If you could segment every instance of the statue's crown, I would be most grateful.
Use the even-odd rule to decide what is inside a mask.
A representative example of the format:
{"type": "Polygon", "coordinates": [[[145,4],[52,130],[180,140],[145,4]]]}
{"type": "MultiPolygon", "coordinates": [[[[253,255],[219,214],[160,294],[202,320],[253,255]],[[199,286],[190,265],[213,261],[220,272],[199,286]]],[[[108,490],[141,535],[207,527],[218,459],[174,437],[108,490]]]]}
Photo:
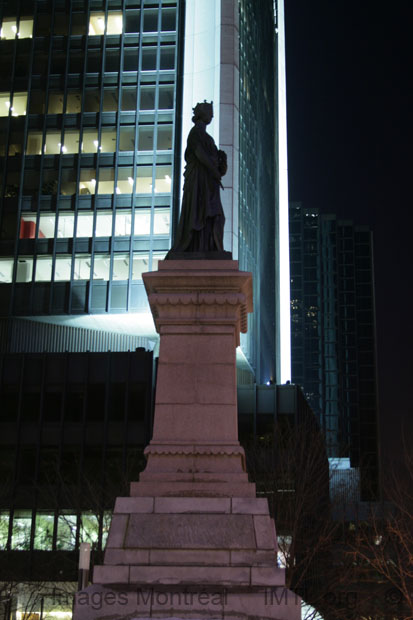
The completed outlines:
{"type": "Polygon", "coordinates": [[[202,102],[197,103],[195,107],[193,108],[193,112],[196,113],[196,112],[201,110],[202,109],[208,109],[213,107],[213,101],[209,102],[206,101],[206,99],[202,102]]]}

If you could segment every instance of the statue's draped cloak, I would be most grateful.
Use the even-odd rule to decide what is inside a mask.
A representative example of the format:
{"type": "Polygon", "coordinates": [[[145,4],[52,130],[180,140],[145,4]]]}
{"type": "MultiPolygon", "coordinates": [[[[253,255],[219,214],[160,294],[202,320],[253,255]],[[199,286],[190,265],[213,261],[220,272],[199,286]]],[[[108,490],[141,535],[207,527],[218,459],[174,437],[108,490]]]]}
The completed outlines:
{"type": "Polygon", "coordinates": [[[218,150],[213,139],[206,131],[206,125],[201,121],[197,121],[188,136],[185,154],[186,168],[185,167],[182,207],[176,238],[173,250],[181,252],[186,251],[223,251],[223,234],[225,219],[220,196],[220,182],[219,159],[218,150]]]}

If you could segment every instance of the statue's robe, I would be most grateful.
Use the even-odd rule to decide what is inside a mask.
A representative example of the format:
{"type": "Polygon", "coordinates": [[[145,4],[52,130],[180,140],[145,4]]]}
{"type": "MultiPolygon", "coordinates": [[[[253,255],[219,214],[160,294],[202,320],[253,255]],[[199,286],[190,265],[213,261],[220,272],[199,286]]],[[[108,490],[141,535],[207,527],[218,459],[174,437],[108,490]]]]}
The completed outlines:
{"type": "Polygon", "coordinates": [[[188,136],[185,154],[186,165],[184,175],[184,182],[182,208],[176,238],[173,248],[173,252],[200,252],[223,251],[223,235],[225,219],[220,196],[221,177],[226,171],[226,162],[221,161],[220,154],[213,139],[206,131],[206,125],[201,121],[197,121],[188,136]]]}

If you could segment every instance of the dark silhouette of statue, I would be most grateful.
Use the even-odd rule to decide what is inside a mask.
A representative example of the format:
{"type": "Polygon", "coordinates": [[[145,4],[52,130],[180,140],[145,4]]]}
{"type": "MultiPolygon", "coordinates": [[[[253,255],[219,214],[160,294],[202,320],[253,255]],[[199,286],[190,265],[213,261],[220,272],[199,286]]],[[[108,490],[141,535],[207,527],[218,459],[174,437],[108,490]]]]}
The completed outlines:
{"type": "Polygon", "coordinates": [[[167,258],[172,258],[171,254],[186,252],[223,252],[223,236],[225,219],[220,197],[221,177],[227,172],[227,159],[224,151],[218,150],[213,139],[206,131],[206,127],[211,121],[213,117],[213,104],[205,102],[196,105],[193,109],[194,115],[192,119],[194,125],[188,136],[185,154],[186,165],[184,175],[184,182],[182,208],[177,232],[174,245],[167,258]]]}

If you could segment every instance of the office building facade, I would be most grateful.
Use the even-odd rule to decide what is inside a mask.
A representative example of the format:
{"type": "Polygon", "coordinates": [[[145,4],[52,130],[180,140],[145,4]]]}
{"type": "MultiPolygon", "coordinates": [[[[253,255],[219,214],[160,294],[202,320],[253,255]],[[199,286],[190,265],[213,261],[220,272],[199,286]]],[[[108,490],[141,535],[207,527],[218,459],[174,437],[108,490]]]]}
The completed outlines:
{"type": "Polygon", "coordinates": [[[1,268],[1,312],[3,316],[49,316],[51,322],[59,323],[61,315],[87,315],[136,311],[145,304],[140,273],[155,268],[170,246],[176,93],[179,7],[176,2],[153,3],[91,2],[43,2],[16,3],[2,2],[1,133],[2,179],[1,268]]]}
{"type": "MultiPolygon", "coordinates": [[[[178,218],[186,134],[191,126],[192,106],[199,100],[213,100],[215,117],[209,131],[228,155],[229,169],[224,179],[222,197],[226,219],[225,246],[254,277],[255,313],[242,348],[257,382],[288,380],[288,368],[282,376],[279,320],[280,259],[278,238],[280,213],[279,179],[283,170],[277,160],[278,129],[285,119],[285,92],[278,102],[277,59],[283,57],[283,39],[274,29],[282,17],[282,4],[277,8],[271,0],[258,4],[249,0],[99,0],[62,2],[24,1],[17,4],[4,0],[0,4],[0,171],[1,195],[0,248],[0,314],[2,318],[25,317],[63,328],[67,326],[151,338],[146,344],[150,349],[156,339],[141,278],[142,272],[154,269],[169,249],[178,218]]],[[[20,330],[30,331],[26,321],[20,323],[20,330]]]]}
{"type": "Polygon", "coordinates": [[[329,458],[349,458],[351,467],[360,467],[362,498],[374,497],[377,492],[378,476],[378,407],[377,396],[373,245],[371,232],[367,227],[357,226],[351,221],[339,220],[334,214],[322,214],[316,209],[305,208],[299,203],[292,203],[290,209],[292,381],[302,386],[308,402],[318,417],[326,438],[329,458]]]}

